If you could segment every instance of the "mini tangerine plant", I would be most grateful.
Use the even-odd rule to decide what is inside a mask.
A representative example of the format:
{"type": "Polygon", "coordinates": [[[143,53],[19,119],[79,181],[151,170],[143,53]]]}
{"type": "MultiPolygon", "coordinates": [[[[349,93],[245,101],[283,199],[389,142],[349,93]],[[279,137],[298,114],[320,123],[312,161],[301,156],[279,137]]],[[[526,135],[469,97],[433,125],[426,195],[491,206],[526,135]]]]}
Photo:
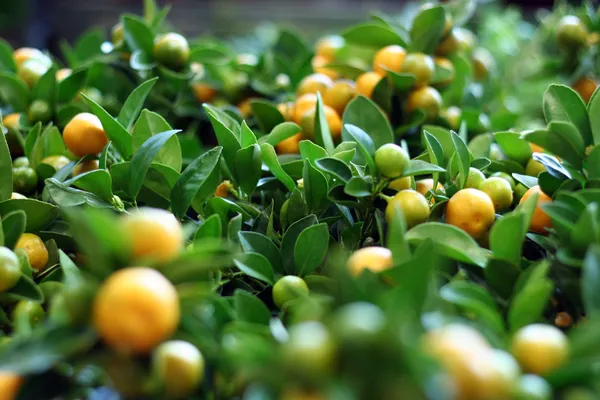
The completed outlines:
{"type": "Polygon", "coordinates": [[[0,41],[0,347],[0,399],[389,399],[594,399],[600,396],[600,99],[600,11],[591,0],[575,7],[562,2],[533,18],[495,1],[455,0],[398,6],[398,15],[372,14],[364,21],[319,38],[308,38],[291,28],[278,27],[243,39],[186,38],[166,24],[169,9],[147,0],[143,16],[123,14],[109,33],[94,28],[56,54],[0,41]]]}

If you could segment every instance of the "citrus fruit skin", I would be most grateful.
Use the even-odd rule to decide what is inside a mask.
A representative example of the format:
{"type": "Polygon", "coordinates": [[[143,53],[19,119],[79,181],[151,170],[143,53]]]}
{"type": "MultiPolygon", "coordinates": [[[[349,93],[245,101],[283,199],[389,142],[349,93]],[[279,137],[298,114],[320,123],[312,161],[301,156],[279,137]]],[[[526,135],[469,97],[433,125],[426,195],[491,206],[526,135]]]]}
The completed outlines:
{"type": "Polygon", "coordinates": [[[282,356],[284,363],[287,367],[296,371],[306,376],[321,377],[328,375],[332,370],[334,366],[336,354],[336,344],[325,326],[319,322],[315,321],[309,321],[294,325],[289,328],[289,340],[282,345],[282,356]]]}
{"type": "Polygon", "coordinates": [[[428,85],[433,76],[435,68],[435,64],[431,56],[421,53],[408,53],[404,58],[401,71],[403,73],[415,75],[416,80],[415,84],[417,87],[428,85]]]}
{"type": "MultiPolygon", "coordinates": [[[[323,105],[323,109],[328,125],[332,138],[335,141],[340,138],[342,129],[342,122],[340,117],[334,109],[326,105],[323,105]]],[[[300,125],[302,129],[303,136],[314,141],[315,129],[315,121],[317,117],[317,111],[315,107],[306,111],[302,116],[300,125]]]]}
{"type": "Polygon", "coordinates": [[[379,50],[375,55],[373,59],[373,70],[380,75],[385,76],[388,70],[395,72],[400,72],[406,55],[406,50],[402,47],[398,45],[390,45],[379,50]]]}
{"type": "Polygon", "coordinates": [[[406,101],[405,106],[406,112],[411,113],[418,109],[420,109],[424,111],[428,120],[434,119],[439,115],[443,101],[441,95],[435,88],[429,86],[425,86],[414,90],[409,95],[406,101]]]}
{"type": "Polygon", "coordinates": [[[23,383],[23,379],[21,376],[8,372],[0,372],[0,400],[15,400],[21,387],[23,383]]]}
{"type": "Polygon", "coordinates": [[[41,163],[47,164],[51,166],[57,171],[67,165],[70,161],[67,157],[60,155],[55,155],[53,156],[48,156],[41,160],[41,163]]]}
{"type": "Polygon", "coordinates": [[[358,93],[368,98],[372,96],[373,91],[382,78],[382,76],[375,72],[370,71],[362,74],[356,79],[356,88],[358,93]]]}
{"type": "Polygon", "coordinates": [[[315,47],[315,51],[316,55],[324,57],[329,60],[334,60],[339,52],[345,45],[345,39],[342,37],[337,35],[333,35],[322,38],[316,43],[315,47]]]}
{"type": "Polygon", "coordinates": [[[99,168],[99,161],[96,159],[90,159],[80,163],[74,167],[72,174],[74,177],[82,174],[96,170],[99,168]]]}
{"type": "Polygon", "coordinates": [[[375,164],[380,173],[386,177],[391,178],[395,178],[400,176],[408,165],[410,160],[408,153],[401,147],[392,143],[388,143],[378,148],[375,154],[375,164]]]}
{"type": "Polygon", "coordinates": [[[455,68],[452,62],[448,59],[444,57],[434,57],[434,63],[435,65],[447,70],[451,72],[448,77],[442,81],[435,82],[435,86],[446,86],[452,83],[455,77],[455,68]]]}
{"type": "Polygon", "coordinates": [[[384,247],[374,246],[370,247],[366,247],[355,251],[347,260],[347,267],[350,274],[354,276],[357,276],[361,274],[363,270],[368,269],[375,273],[383,271],[392,267],[393,265],[392,254],[390,250],[384,247]]]}
{"type": "Polygon", "coordinates": [[[500,212],[509,208],[513,201],[513,192],[507,180],[499,177],[490,177],[483,182],[479,187],[479,189],[488,195],[493,202],[496,212],[500,212]]]}
{"type": "Polygon", "coordinates": [[[172,69],[179,69],[185,65],[188,61],[190,52],[188,42],[182,35],[171,32],[172,33],[167,33],[157,38],[155,42],[153,50],[154,58],[160,63],[172,69]]]}
{"type": "Polygon", "coordinates": [[[532,324],[519,329],[515,334],[512,341],[511,352],[526,372],[533,373],[537,375],[544,375],[558,368],[568,359],[569,353],[569,344],[566,335],[559,329],[551,325],[541,324],[532,324]]]}
{"type": "Polygon", "coordinates": [[[329,76],[322,74],[316,73],[307,76],[301,80],[297,87],[296,94],[297,96],[301,96],[305,94],[321,92],[322,96],[327,90],[333,86],[333,81],[329,76]]]}
{"type": "Polygon", "coordinates": [[[375,342],[386,326],[386,320],[385,315],[379,307],[369,302],[356,302],[347,304],[337,310],[333,320],[332,329],[337,338],[340,338],[344,345],[352,348],[366,344],[371,344],[375,342]]]}
{"type": "Polygon", "coordinates": [[[472,237],[476,239],[480,238],[491,226],[495,219],[495,215],[494,204],[487,194],[477,189],[467,188],[459,191],[452,196],[447,204],[445,217],[447,223],[462,229],[472,237]]]}
{"type": "Polygon", "coordinates": [[[487,49],[483,48],[478,48],[473,51],[472,60],[472,64],[474,77],[476,81],[483,81],[488,78],[488,77],[495,66],[495,62],[493,57],[487,49]]]}
{"type": "Polygon", "coordinates": [[[481,184],[486,180],[485,176],[480,170],[471,167],[469,170],[467,178],[465,183],[464,188],[471,188],[478,189],[481,184]]]}
{"type": "Polygon", "coordinates": [[[34,192],[38,184],[38,176],[35,170],[29,167],[18,167],[12,169],[13,179],[13,190],[17,192],[22,193],[28,194],[34,192]]]}
{"type": "Polygon", "coordinates": [[[314,72],[320,74],[324,75],[332,79],[336,79],[340,74],[335,70],[325,66],[330,63],[330,60],[325,57],[320,55],[317,55],[312,58],[311,63],[314,72]]]}
{"type": "Polygon", "coordinates": [[[31,233],[23,233],[18,240],[15,246],[15,249],[23,249],[27,254],[31,266],[34,271],[34,274],[38,274],[44,270],[48,262],[48,251],[44,243],[39,236],[31,233]]]}
{"type": "Polygon", "coordinates": [[[389,222],[393,219],[395,211],[395,207],[399,206],[404,216],[408,228],[410,228],[424,222],[429,218],[430,212],[430,208],[426,198],[420,193],[411,189],[398,192],[389,202],[385,212],[387,221],[389,222]]]}
{"type": "Polygon", "coordinates": [[[598,82],[592,78],[587,76],[583,76],[574,83],[572,88],[581,96],[585,103],[588,103],[592,96],[598,85],[598,82]]]}
{"type": "Polygon", "coordinates": [[[8,129],[19,129],[20,127],[20,116],[22,116],[18,113],[12,113],[4,116],[2,120],[3,125],[8,129]]]}
{"type": "Polygon", "coordinates": [[[516,392],[516,395],[519,400],[549,400],[553,398],[551,386],[541,377],[531,374],[524,374],[520,378],[516,392]]]}
{"type": "Polygon", "coordinates": [[[154,208],[142,207],[122,217],[121,222],[121,226],[131,245],[132,250],[131,255],[133,260],[151,260],[159,262],[168,262],[176,258],[183,249],[184,241],[183,233],[181,225],[174,216],[168,211],[154,208]]]}
{"type": "Polygon", "coordinates": [[[27,60],[19,66],[18,70],[18,74],[21,79],[26,83],[29,88],[33,88],[37,83],[42,76],[48,71],[50,65],[36,58],[32,58],[27,60]]]}
{"type": "Polygon", "coordinates": [[[98,290],[93,306],[93,317],[94,325],[107,345],[118,351],[136,354],[146,354],[174,333],[179,322],[180,314],[179,299],[175,287],[162,275],[158,271],[145,267],[129,267],[113,273],[98,290]]]}
{"type": "Polygon", "coordinates": [[[403,190],[410,189],[412,188],[415,181],[413,176],[407,176],[409,177],[397,178],[393,180],[388,184],[388,188],[394,190],[399,191],[403,190]]]}
{"type": "Polygon", "coordinates": [[[334,82],[332,87],[328,88],[323,97],[323,102],[334,109],[339,115],[342,115],[347,105],[357,94],[355,82],[350,80],[338,80],[334,82]]]}
{"type": "Polygon", "coordinates": [[[39,325],[43,322],[45,315],[44,310],[40,302],[29,300],[20,300],[17,304],[13,310],[11,315],[11,319],[13,323],[20,321],[27,321],[32,328],[39,325]]]}
{"type": "Polygon", "coordinates": [[[448,126],[454,131],[458,131],[460,127],[461,120],[462,116],[462,110],[454,105],[440,111],[440,116],[448,122],[448,126]]]}
{"type": "Polygon", "coordinates": [[[526,175],[536,177],[541,173],[546,171],[545,167],[542,163],[531,158],[527,163],[526,166],[525,171],[526,175]]]}
{"type": "Polygon", "coordinates": [[[286,303],[299,297],[302,297],[308,295],[309,289],[305,281],[300,277],[291,275],[287,275],[278,280],[273,287],[272,294],[274,302],[278,308],[283,308],[286,303]]]}
{"type": "Polygon", "coordinates": [[[153,352],[152,362],[154,377],[156,377],[161,384],[168,398],[184,398],[190,396],[200,385],[204,378],[205,364],[204,358],[200,351],[193,345],[188,342],[180,340],[172,340],[160,344],[153,352]]]}
{"type": "Polygon", "coordinates": [[[510,174],[503,172],[495,172],[497,173],[493,173],[490,177],[498,177],[504,179],[508,182],[511,187],[511,188],[514,192],[516,185],[516,183],[514,179],[510,174]]]}
{"type": "Polygon", "coordinates": [[[275,146],[276,152],[279,154],[299,154],[299,144],[303,137],[301,133],[298,133],[282,141],[275,146]]]}
{"type": "Polygon", "coordinates": [[[577,16],[571,15],[563,16],[558,23],[556,30],[556,39],[558,44],[563,50],[570,51],[575,51],[586,45],[587,41],[588,33],[586,26],[577,16]]]}
{"type": "Polygon", "coordinates": [[[29,159],[26,157],[19,157],[14,160],[13,161],[13,168],[24,167],[29,167],[30,165],[29,159]]]}
{"type": "Polygon", "coordinates": [[[547,202],[551,202],[553,200],[551,198],[541,191],[540,185],[536,185],[527,190],[521,199],[519,203],[521,204],[527,200],[531,196],[536,193],[538,194],[538,197],[535,209],[533,215],[530,227],[531,231],[542,234],[547,234],[547,228],[551,228],[551,221],[549,216],[545,213],[541,207],[541,205],[547,202]]]}
{"type": "Polygon", "coordinates": [[[35,100],[30,105],[27,113],[29,120],[33,123],[40,122],[45,123],[51,120],[53,112],[51,107],[49,103],[45,101],[41,100],[35,100]]]}
{"type": "Polygon", "coordinates": [[[68,68],[61,68],[63,69],[59,69],[56,73],[56,79],[59,83],[68,77],[72,74],[72,69],[68,68]]]}
{"type": "Polygon", "coordinates": [[[16,65],[18,69],[22,66],[22,64],[31,59],[44,60],[47,64],[47,56],[43,52],[38,49],[26,47],[22,47],[13,51],[13,57],[15,61],[16,65]]]}
{"type": "Polygon", "coordinates": [[[217,90],[208,84],[204,82],[193,82],[191,85],[192,91],[195,98],[199,103],[208,103],[212,102],[215,98],[217,94],[217,90]]]}
{"type": "Polygon", "coordinates": [[[74,116],[65,127],[63,133],[63,137],[66,146],[75,156],[80,157],[91,154],[99,154],[108,143],[108,139],[99,118],[92,114],[88,113],[81,113],[74,116]]]}
{"type": "Polygon", "coordinates": [[[278,111],[280,112],[283,117],[285,121],[289,121],[293,119],[294,106],[295,106],[294,102],[286,102],[282,103],[279,103],[277,106],[278,111]]]}
{"type": "MultiPolygon", "coordinates": [[[[424,196],[428,196],[429,191],[433,191],[434,193],[438,193],[445,194],[445,188],[439,181],[435,190],[434,191],[433,186],[434,180],[431,178],[425,178],[427,179],[422,179],[415,182],[416,191],[424,196]]],[[[435,204],[435,198],[431,196],[430,204],[435,204]]]]}
{"type": "Polygon", "coordinates": [[[15,286],[21,277],[21,272],[19,260],[15,253],[6,247],[0,246],[0,293],[7,291],[15,286]]]}
{"type": "Polygon", "coordinates": [[[308,93],[301,96],[297,97],[293,107],[292,114],[292,119],[296,124],[301,124],[303,115],[308,111],[316,108],[317,100],[317,95],[313,93],[308,93]]]}
{"type": "Polygon", "coordinates": [[[112,43],[116,46],[121,45],[124,39],[124,31],[123,24],[119,22],[112,27],[111,32],[111,39],[112,43]]]}

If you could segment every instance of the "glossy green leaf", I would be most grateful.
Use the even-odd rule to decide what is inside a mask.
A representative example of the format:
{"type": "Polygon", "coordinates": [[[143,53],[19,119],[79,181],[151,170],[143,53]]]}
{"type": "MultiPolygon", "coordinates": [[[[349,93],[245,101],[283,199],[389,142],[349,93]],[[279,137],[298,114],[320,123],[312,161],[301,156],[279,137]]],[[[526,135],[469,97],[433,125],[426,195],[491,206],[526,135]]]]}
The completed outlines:
{"type": "Polygon", "coordinates": [[[269,132],[273,130],[277,125],[284,123],[284,120],[281,114],[275,105],[267,101],[263,100],[252,100],[250,103],[252,113],[255,117],[260,127],[263,132],[269,132]]]}
{"type": "Polygon", "coordinates": [[[83,68],[74,71],[67,77],[58,83],[58,102],[60,103],[67,102],[75,98],[78,93],[84,88],[87,78],[87,74],[88,70],[83,68]]]}
{"type": "Polygon", "coordinates": [[[583,142],[587,146],[593,142],[592,133],[585,104],[579,95],[572,89],[565,85],[551,84],[544,94],[544,100],[543,105],[545,118],[548,123],[555,122],[562,122],[574,125],[577,129],[583,142]]]}
{"type": "Polygon", "coordinates": [[[17,72],[17,69],[15,61],[13,57],[13,49],[11,45],[4,39],[0,39],[0,70],[10,72],[17,72]]]}
{"type": "Polygon", "coordinates": [[[204,104],[203,106],[209,117],[213,126],[219,144],[223,149],[223,157],[228,168],[234,179],[236,181],[235,170],[235,160],[237,153],[241,148],[238,138],[234,132],[221,120],[220,115],[214,107],[204,104]]]}
{"type": "Polygon", "coordinates": [[[343,140],[351,140],[352,135],[345,126],[350,125],[354,125],[366,132],[371,139],[376,149],[387,143],[393,142],[394,136],[388,121],[385,116],[376,104],[371,100],[363,96],[357,96],[347,105],[343,115],[343,122],[344,128],[342,134],[343,140]]]}
{"type": "Polygon", "coordinates": [[[273,146],[267,143],[263,143],[261,146],[263,161],[265,164],[276,178],[285,185],[288,190],[291,191],[296,187],[294,180],[283,170],[280,164],[274,149],[273,146]]]}
{"type": "Polygon", "coordinates": [[[237,268],[247,275],[271,285],[275,284],[275,279],[273,269],[268,259],[263,254],[252,252],[246,252],[239,259],[233,260],[237,268]]]}
{"type": "Polygon", "coordinates": [[[84,94],[82,94],[94,113],[100,120],[107,136],[119,153],[127,160],[131,159],[133,153],[132,146],[132,140],[131,136],[127,130],[103,108],[84,94]]]}
{"type": "Polygon", "coordinates": [[[295,271],[300,277],[311,273],[317,269],[324,260],[327,253],[329,241],[329,234],[327,224],[323,223],[311,226],[303,230],[298,237],[294,247],[294,259],[295,271]]]}
{"type": "Polygon", "coordinates": [[[218,238],[222,237],[222,222],[219,214],[212,214],[203,221],[197,231],[194,237],[194,242],[202,240],[208,238],[218,238]]]}
{"type": "Polygon", "coordinates": [[[600,312],[600,294],[597,289],[600,282],[600,247],[596,244],[588,249],[585,257],[581,279],[582,298],[585,308],[586,314],[592,317],[597,316],[600,312]]]}
{"type": "Polygon", "coordinates": [[[154,135],[144,142],[144,143],[135,153],[131,161],[130,176],[128,191],[129,195],[135,199],[143,185],[147,172],[159,151],[165,144],[169,138],[176,134],[180,130],[171,130],[154,135]]]}
{"type": "Polygon", "coordinates": [[[315,160],[315,165],[321,170],[333,176],[341,181],[345,182],[349,181],[352,177],[352,172],[346,163],[338,159],[334,158],[327,157],[315,160]]]}
{"type": "Polygon", "coordinates": [[[4,103],[10,105],[15,112],[22,112],[27,110],[27,106],[29,102],[29,90],[24,82],[14,74],[7,72],[0,72],[0,98],[2,98],[4,103]]]}
{"type": "Polygon", "coordinates": [[[23,210],[27,216],[26,232],[36,232],[49,225],[58,217],[58,208],[51,204],[33,199],[11,199],[0,202],[0,215],[4,216],[11,212],[19,210],[23,210]]]}
{"type": "Polygon", "coordinates": [[[246,291],[240,289],[235,291],[234,300],[234,305],[238,318],[242,321],[259,324],[268,324],[271,318],[271,314],[265,304],[258,298],[246,291]]]}
{"type": "Polygon", "coordinates": [[[600,89],[596,88],[587,106],[587,110],[590,122],[590,128],[592,132],[593,140],[593,144],[600,145],[600,89]]]}
{"type": "Polygon", "coordinates": [[[324,105],[322,97],[319,91],[317,93],[316,117],[314,124],[314,137],[315,143],[321,146],[330,154],[333,152],[334,148],[333,139],[330,131],[329,126],[324,110],[324,105]]]}
{"type": "MultiPolygon", "coordinates": [[[[154,86],[158,78],[154,78],[146,81],[137,87],[128,97],[121,109],[117,118],[119,122],[125,129],[130,130],[143,107],[145,100],[154,86]]],[[[135,146],[135,137],[134,139],[134,148],[135,146]]]]}
{"type": "Polygon", "coordinates": [[[378,48],[378,49],[389,45],[399,45],[406,46],[405,42],[398,34],[388,27],[373,23],[363,23],[365,24],[356,25],[346,30],[340,34],[350,43],[378,48]]]}
{"type": "MultiPolygon", "coordinates": [[[[0,180],[0,201],[2,201],[10,199],[13,189],[12,162],[10,153],[6,138],[4,134],[1,134],[2,138],[0,140],[0,176],[2,177],[0,180]]],[[[0,131],[2,126],[0,122],[0,131]]]]}
{"type": "Polygon", "coordinates": [[[410,33],[411,39],[410,50],[414,52],[432,53],[438,45],[443,33],[445,25],[445,13],[444,8],[440,6],[436,6],[422,10],[413,21],[410,33]]]}
{"type": "Polygon", "coordinates": [[[417,244],[421,243],[428,238],[432,239],[436,245],[436,249],[443,255],[456,260],[484,267],[489,253],[488,251],[482,248],[464,231],[454,226],[437,222],[429,222],[416,226],[407,232],[406,239],[412,244],[417,244]]]}
{"type": "Polygon", "coordinates": [[[13,249],[21,235],[25,232],[27,221],[27,217],[25,211],[21,210],[17,210],[6,214],[3,214],[2,219],[2,231],[3,242],[2,246],[13,249]]]}
{"type": "Polygon", "coordinates": [[[523,165],[525,165],[531,157],[532,153],[530,144],[525,140],[524,140],[518,132],[506,131],[508,132],[500,132],[494,133],[494,138],[505,154],[510,158],[523,165]]]}
{"type": "MultiPolygon", "coordinates": [[[[183,172],[173,187],[171,195],[171,206],[174,214],[180,219],[184,216],[193,200],[198,194],[201,191],[207,195],[215,190],[218,183],[213,183],[210,177],[218,167],[220,158],[222,151],[222,147],[215,147],[202,155],[192,162],[183,172]],[[214,187],[205,188],[205,185],[214,185],[214,187]]],[[[205,199],[196,199],[200,201],[205,199]]]]}
{"type": "Polygon", "coordinates": [[[292,122],[284,122],[277,125],[273,128],[269,134],[264,136],[259,139],[259,144],[267,143],[274,146],[286,139],[287,139],[301,132],[301,128],[296,124],[292,122]]]}
{"type": "Polygon", "coordinates": [[[127,44],[131,50],[139,50],[147,55],[151,55],[153,51],[154,41],[154,35],[150,29],[143,20],[135,16],[127,15],[122,18],[124,37],[127,44]]]}
{"type": "Polygon", "coordinates": [[[455,155],[458,157],[458,169],[459,173],[457,177],[457,186],[459,190],[463,188],[465,183],[468,176],[468,172],[470,167],[470,162],[471,157],[468,149],[466,145],[461,138],[457,135],[452,135],[452,138],[456,151],[455,155]]]}
{"type": "MultiPolygon", "coordinates": [[[[134,125],[131,137],[133,152],[136,153],[146,141],[156,134],[172,130],[171,126],[167,122],[163,117],[156,113],[148,110],[143,110],[140,116],[134,125]]],[[[168,166],[179,172],[182,166],[182,155],[181,146],[177,135],[172,135],[167,141],[163,147],[158,151],[155,161],[168,166]]]]}
{"type": "Polygon", "coordinates": [[[266,257],[270,264],[277,273],[281,274],[285,273],[283,266],[281,254],[279,250],[273,242],[273,241],[266,236],[256,232],[245,231],[238,233],[240,243],[245,252],[252,252],[259,253],[266,257]]]}
{"type": "Polygon", "coordinates": [[[318,170],[307,160],[304,161],[303,176],[305,198],[310,211],[319,210],[324,206],[324,202],[327,200],[328,186],[327,180],[323,174],[318,170]]]}
{"type": "Polygon", "coordinates": [[[375,145],[370,136],[362,129],[354,125],[344,125],[342,136],[344,140],[352,140],[356,143],[360,154],[365,164],[372,173],[376,172],[375,164],[373,159],[376,149],[375,145]]]}
{"type": "Polygon", "coordinates": [[[239,187],[248,195],[252,194],[261,176],[262,157],[261,156],[261,148],[258,144],[254,144],[243,149],[238,150],[235,161],[236,167],[236,174],[239,179],[239,187]]]}
{"type": "Polygon", "coordinates": [[[419,160],[414,159],[410,160],[408,166],[403,170],[402,176],[412,176],[425,175],[435,173],[444,172],[445,169],[436,165],[419,160]]]}

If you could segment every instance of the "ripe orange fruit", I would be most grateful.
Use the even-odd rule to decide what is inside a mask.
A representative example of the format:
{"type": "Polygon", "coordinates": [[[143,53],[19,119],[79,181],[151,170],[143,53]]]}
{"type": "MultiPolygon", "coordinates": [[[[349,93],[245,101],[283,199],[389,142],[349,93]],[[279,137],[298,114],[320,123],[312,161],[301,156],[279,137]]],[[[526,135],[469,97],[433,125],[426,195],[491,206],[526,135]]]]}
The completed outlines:
{"type": "Polygon", "coordinates": [[[435,68],[435,64],[432,58],[428,55],[421,53],[408,53],[403,61],[401,72],[409,74],[413,74],[416,79],[415,86],[423,86],[429,84],[434,73],[435,68]]]}
{"type": "Polygon", "coordinates": [[[513,338],[511,349],[512,353],[526,372],[543,375],[556,369],[562,365],[567,360],[569,353],[569,344],[566,335],[559,329],[554,326],[545,324],[532,324],[519,329],[513,338]]]}
{"type": "Polygon", "coordinates": [[[276,152],[279,154],[299,154],[299,144],[302,139],[303,141],[303,135],[300,133],[292,136],[282,141],[275,146],[276,152]]]}
{"type": "MultiPolygon", "coordinates": [[[[332,137],[335,142],[341,135],[342,126],[342,122],[340,117],[335,110],[325,104],[323,107],[324,112],[330,131],[332,137]]],[[[302,116],[300,125],[302,129],[303,136],[312,140],[314,139],[314,133],[315,121],[317,113],[316,107],[305,112],[302,116]]]]}
{"type": "Polygon", "coordinates": [[[215,191],[215,197],[227,197],[229,193],[233,188],[233,186],[229,180],[224,180],[224,181],[220,183],[215,191]]]}
{"type": "Polygon", "coordinates": [[[598,85],[597,81],[590,77],[585,76],[580,78],[574,83],[573,88],[577,93],[581,96],[585,103],[588,103],[592,95],[596,89],[598,85]]]}
{"type": "Polygon", "coordinates": [[[375,55],[373,61],[373,70],[382,76],[386,76],[386,69],[395,72],[400,72],[406,55],[406,50],[402,47],[398,45],[390,45],[379,50],[375,55]]]}
{"type": "Polygon", "coordinates": [[[178,294],[172,283],[156,270],[144,267],[130,267],[114,272],[99,289],[93,307],[93,322],[103,340],[111,347],[117,350],[129,353],[142,354],[147,353],[174,333],[178,325],[180,316],[180,308],[178,294]]]}
{"type": "Polygon", "coordinates": [[[333,86],[333,81],[329,76],[322,74],[318,73],[314,73],[305,77],[298,85],[296,92],[297,96],[301,96],[305,94],[311,93],[315,93],[319,92],[323,95],[327,89],[333,86]]]}
{"type": "Polygon", "coordinates": [[[96,154],[101,152],[108,143],[108,139],[99,118],[90,113],[79,113],[73,117],[69,123],[65,127],[63,133],[63,137],[66,146],[72,154],[78,157],[82,157],[89,154],[96,154]]]}
{"type": "Polygon", "coordinates": [[[317,55],[312,58],[311,63],[314,72],[325,75],[332,79],[338,78],[339,74],[336,70],[330,68],[326,68],[325,65],[329,64],[330,60],[323,56],[317,55]]]}
{"type": "Polygon", "coordinates": [[[20,128],[20,114],[18,113],[11,113],[3,117],[2,122],[4,126],[8,129],[12,129],[17,130],[20,128]]]}
{"type": "Polygon", "coordinates": [[[365,72],[359,76],[356,80],[356,88],[358,93],[366,97],[371,97],[374,89],[381,80],[382,76],[375,72],[365,72]]]}
{"type": "Polygon", "coordinates": [[[63,69],[59,69],[56,73],[56,78],[57,82],[61,82],[72,74],[72,70],[69,68],[61,68],[63,69]]]}
{"type": "Polygon", "coordinates": [[[416,181],[416,191],[420,193],[425,196],[428,192],[429,190],[433,190],[434,192],[444,192],[444,186],[439,182],[438,182],[435,190],[433,189],[433,185],[434,181],[432,178],[426,178],[428,179],[423,179],[416,181]]]}
{"type": "Polygon", "coordinates": [[[278,111],[280,112],[286,122],[292,120],[293,116],[294,108],[294,103],[292,102],[286,102],[284,103],[279,103],[277,106],[278,111]]]}
{"type": "Polygon", "coordinates": [[[551,221],[549,216],[542,210],[541,205],[546,202],[550,202],[553,200],[540,190],[539,184],[530,188],[522,197],[519,203],[522,203],[535,193],[538,193],[538,197],[536,207],[534,211],[532,221],[530,226],[530,230],[537,233],[543,234],[547,233],[546,229],[551,227],[551,221]]]}
{"type": "Polygon", "coordinates": [[[383,271],[392,267],[393,265],[392,254],[390,250],[384,247],[373,246],[371,247],[366,247],[355,251],[347,260],[347,268],[351,275],[356,276],[360,275],[364,269],[368,269],[376,273],[383,271]]]}
{"type": "Polygon", "coordinates": [[[333,83],[333,86],[326,91],[323,97],[323,100],[325,104],[331,107],[340,115],[342,115],[347,105],[356,95],[356,85],[354,81],[348,80],[338,80],[333,83]]]}
{"type": "Polygon", "coordinates": [[[300,124],[303,116],[308,110],[316,108],[317,100],[317,95],[314,93],[307,93],[297,98],[293,108],[292,118],[295,123],[300,124]]]}
{"type": "Polygon", "coordinates": [[[77,176],[82,174],[96,170],[99,168],[99,161],[96,159],[90,159],[75,166],[72,173],[73,176],[77,176]]]}
{"type": "Polygon", "coordinates": [[[213,101],[217,93],[216,89],[206,83],[202,82],[193,82],[191,85],[194,96],[199,103],[208,103],[213,101]]]}
{"type": "Polygon", "coordinates": [[[315,51],[316,55],[324,57],[329,60],[334,60],[339,52],[345,45],[345,41],[343,37],[335,35],[322,38],[316,43],[315,47],[315,51]]]}
{"type": "Polygon", "coordinates": [[[425,197],[420,193],[411,189],[410,189],[400,191],[389,201],[385,212],[387,221],[390,222],[394,215],[396,206],[399,206],[402,211],[406,222],[407,229],[424,222],[429,218],[430,212],[430,207],[425,197]]]}
{"type": "Polygon", "coordinates": [[[21,249],[25,250],[29,260],[30,265],[36,275],[42,272],[46,268],[49,258],[47,249],[44,243],[39,236],[31,233],[23,233],[18,240],[15,246],[15,249],[21,249]]]}
{"type": "Polygon", "coordinates": [[[182,35],[170,32],[158,37],[155,42],[153,50],[154,58],[160,63],[172,69],[180,69],[188,60],[190,52],[188,42],[182,35]]]}
{"type": "Polygon", "coordinates": [[[424,86],[416,89],[411,92],[406,100],[405,109],[409,114],[416,110],[420,109],[424,111],[428,119],[433,119],[439,115],[442,104],[442,98],[438,91],[432,87],[428,86],[424,86]]]}
{"type": "Polygon", "coordinates": [[[0,400],[13,400],[17,398],[17,395],[23,383],[23,379],[21,376],[8,372],[0,372],[0,400]]]}
{"type": "Polygon", "coordinates": [[[446,222],[462,229],[475,239],[480,238],[491,226],[495,219],[495,211],[493,202],[487,194],[477,189],[467,188],[459,191],[453,195],[447,203],[446,212],[446,222]]]}
{"type": "Polygon", "coordinates": [[[177,220],[169,211],[154,208],[142,207],[122,217],[121,225],[131,244],[132,253],[132,257],[135,261],[150,259],[160,262],[167,262],[176,258],[183,248],[184,240],[181,224],[177,220]]]}
{"type": "Polygon", "coordinates": [[[539,153],[543,153],[545,151],[542,147],[538,145],[533,143],[529,143],[532,153],[538,152],[539,153]]]}

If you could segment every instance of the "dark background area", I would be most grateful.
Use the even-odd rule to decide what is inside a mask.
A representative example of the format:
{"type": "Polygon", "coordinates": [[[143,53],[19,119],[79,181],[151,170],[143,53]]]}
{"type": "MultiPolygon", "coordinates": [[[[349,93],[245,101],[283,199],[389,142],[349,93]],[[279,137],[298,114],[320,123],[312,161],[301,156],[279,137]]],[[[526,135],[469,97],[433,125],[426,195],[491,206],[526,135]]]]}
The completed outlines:
{"type": "MultiPolygon", "coordinates": [[[[314,32],[333,31],[356,21],[364,19],[368,12],[376,10],[392,14],[397,13],[405,2],[401,0],[179,0],[159,1],[160,6],[171,4],[172,8],[168,19],[175,29],[191,37],[203,34],[212,34],[218,36],[228,36],[248,33],[260,23],[274,21],[288,23],[305,32],[314,32]]],[[[85,30],[93,26],[101,26],[109,30],[117,21],[119,15],[124,12],[141,14],[144,0],[0,0],[0,36],[7,40],[15,47],[29,46],[40,48],[48,48],[55,53],[59,39],[65,38],[71,43],[85,30]]],[[[517,4],[527,12],[532,12],[541,7],[551,8],[554,0],[503,0],[503,4],[517,4]]]]}

